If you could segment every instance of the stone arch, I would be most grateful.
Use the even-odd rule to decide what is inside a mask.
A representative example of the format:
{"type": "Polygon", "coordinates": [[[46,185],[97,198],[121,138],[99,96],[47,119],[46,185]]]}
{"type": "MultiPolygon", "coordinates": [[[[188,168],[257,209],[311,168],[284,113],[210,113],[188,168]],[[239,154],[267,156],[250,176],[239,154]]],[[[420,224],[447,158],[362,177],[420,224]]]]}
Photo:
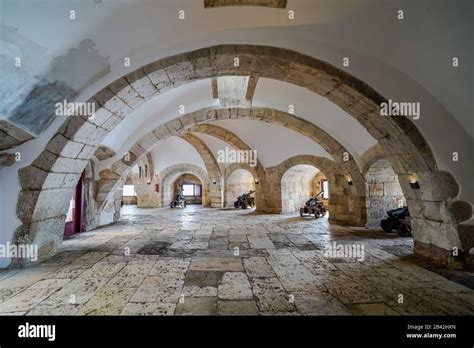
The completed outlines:
{"type": "Polygon", "coordinates": [[[366,150],[362,156],[363,168],[362,166],[361,170],[364,176],[372,165],[376,162],[381,159],[387,158],[387,157],[380,145],[380,144],[376,143],[368,149],[366,150]]]}
{"type": "MultiPolygon", "coordinates": [[[[225,142],[238,150],[252,150],[248,144],[247,144],[234,133],[222,127],[209,124],[200,124],[188,128],[187,131],[191,132],[202,133],[212,136],[225,142]]],[[[264,183],[266,178],[264,167],[258,159],[256,165],[251,172],[257,181],[264,183]]],[[[256,199],[256,206],[259,211],[266,211],[266,207],[263,200],[262,184],[255,187],[256,191],[255,195],[256,199]]],[[[242,164],[250,167],[250,165],[242,163],[233,163],[229,165],[237,165],[242,164]]]]}
{"type": "Polygon", "coordinates": [[[178,136],[185,140],[193,146],[197,150],[201,157],[206,167],[210,183],[210,197],[211,201],[210,205],[211,207],[220,208],[223,206],[222,187],[222,173],[212,152],[204,142],[198,137],[193,134],[189,133],[185,133],[178,136]]]}
{"type": "MultiPolygon", "coordinates": [[[[327,178],[319,169],[312,165],[306,164],[298,164],[291,167],[282,175],[281,184],[281,191],[282,213],[297,213],[301,207],[303,207],[306,201],[311,197],[313,197],[321,191],[320,181],[327,178]]],[[[322,199],[321,202],[326,203],[322,199]]]]}
{"type": "MultiPolygon", "coordinates": [[[[329,134],[316,125],[306,120],[285,112],[268,108],[206,108],[180,117],[163,124],[141,138],[134,144],[130,150],[138,155],[144,149],[150,149],[157,142],[174,135],[189,132],[198,132],[213,136],[230,144],[238,149],[250,149],[250,147],[234,134],[226,129],[215,125],[204,123],[210,121],[230,119],[248,119],[277,124],[293,130],[320,144],[351,177],[355,188],[354,194],[358,195],[360,199],[354,201],[358,208],[365,209],[365,188],[364,179],[357,164],[348,150],[329,134]]],[[[258,173],[255,177],[265,178],[263,167],[259,162],[257,166],[258,173]]],[[[265,202],[261,201],[257,206],[260,211],[272,211],[266,208],[265,202]]],[[[116,167],[120,170],[123,164],[117,162],[116,167]]],[[[263,196],[257,193],[257,200],[263,196]]]]}
{"type": "Polygon", "coordinates": [[[258,207],[259,202],[261,202],[260,196],[262,191],[261,189],[257,190],[257,186],[260,188],[260,184],[261,184],[258,170],[246,163],[232,163],[225,168],[224,173],[224,180],[225,184],[224,188],[225,204],[226,207],[232,206],[233,201],[238,197],[236,196],[243,194],[245,190],[255,190],[256,206],[258,207]],[[231,187],[233,174],[240,171],[248,173],[251,178],[253,185],[247,182],[239,188],[238,192],[231,187]],[[230,192],[232,190],[235,192],[230,192]]]}
{"type": "Polygon", "coordinates": [[[171,202],[173,190],[172,186],[176,179],[183,174],[191,174],[199,178],[202,182],[202,186],[203,206],[210,206],[211,202],[211,199],[209,195],[209,184],[210,186],[209,178],[207,174],[203,169],[198,166],[192,164],[183,163],[179,164],[173,165],[162,170],[159,175],[161,180],[162,187],[161,194],[162,200],[162,204],[165,208],[171,202]]]}
{"type": "Polygon", "coordinates": [[[259,173],[256,168],[257,167],[253,167],[246,163],[232,163],[225,167],[224,172],[224,176],[225,180],[236,170],[241,169],[245,170],[251,173],[253,177],[257,180],[259,180],[259,173]]]}
{"type": "Polygon", "coordinates": [[[355,187],[348,184],[344,170],[333,161],[326,158],[308,155],[297,155],[286,160],[275,166],[266,169],[268,189],[266,191],[268,195],[266,198],[273,203],[273,212],[278,213],[282,212],[281,187],[282,177],[288,170],[294,166],[303,164],[314,166],[320,170],[329,182],[330,188],[330,197],[329,204],[330,220],[344,223],[359,224],[365,220],[366,209],[361,209],[353,202],[361,197],[354,195],[355,187]]]}
{"type": "MultiPolygon", "coordinates": [[[[228,130],[218,126],[205,123],[217,120],[234,119],[248,119],[277,124],[293,130],[307,137],[321,145],[352,179],[354,190],[353,194],[359,198],[353,200],[353,204],[359,209],[365,209],[365,187],[364,178],[356,162],[348,150],[329,134],[316,125],[306,120],[285,112],[268,108],[225,108],[221,109],[210,108],[197,111],[172,120],[159,126],[138,140],[132,148],[144,148],[149,149],[158,141],[182,132],[199,132],[214,136],[240,149],[250,149],[237,136],[230,134],[228,130]]],[[[269,212],[273,210],[272,208],[267,209],[266,202],[262,201],[257,204],[259,210],[269,212]]],[[[257,176],[264,179],[263,166],[259,163],[256,169],[260,172],[257,176]]],[[[261,198],[262,194],[257,194],[257,200],[261,198]]],[[[361,213],[361,217],[366,215],[361,213]]]]}
{"type": "MultiPolygon", "coordinates": [[[[216,172],[221,170],[213,166],[212,161],[216,161],[213,155],[202,140],[189,132],[203,133],[217,138],[227,143],[238,150],[251,150],[251,148],[234,133],[224,128],[218,126],[206,124],[201,124],[196,127],[190,127],[184,131],[175,131],[167,136],[153,142],[144,143],[136,142],[128,153],[128,158],[135,158],[134,162],[128,163],[125,156],[112,164],[110,170],[116,174],[118,184],[118,178],[122,177],[124,172],[136,163],[143,155],[145,146],[149,151],[158,142],[172,136],[186,137],[193,143],[191,143],[202,156],[204,155],[203,160],[206,164],[206,157],[208,164],[206,167],[210,173],[214,173],[215,177],[221,175],[216,172]]],[[[210,197],[214,197],[214,202],[213,207],[222,207],[224,191],[217,191],[225,185],[219,185],[217,179],[215,185],[212,176],[210,179],[212,192],[210,197]]],[[[103,195],[104,199],[99,206],[99,211],[110,205],[109,200],[116,196],[112,192],[118,187],[109,182],[105,188],[109,191],[103,195]]],[[[263,166],[257,158],[257,165],[254,169],[257,174],[253,176],[264,183],[265,178],[265,172],[263,166]]],[[[260,185],[256,193],[257,207],[258,205],[262,211],[266,211],[262,200],[259,204],[258,200],[264,195],[260,192],[260,185]]],[[[150,136],[155,133],[152,132],[148,134],[150,136]]]]}
{"type": "MultiPolygon", "coordinates": [[[[40,245],[40,256],[56,249],[61,231],[60,223],[65,213],[68,198],[72,192],[72,187],[64,187],[70,179],[78,179],[89,159],[97,149],[106,134],[135,109],[154,96],[180,85],[200,79],[229,75],[250,76],[275,79],[298,85],[327,98],[351,115],[377,140],[399,176],[404,192],[421,211],[435,206],[436,214],[444,216],[435,226],[422,215],[417,216],[413,228],[426,235],[419,241],[418,250],[433,249],[432,253],[443,252],[446,259],[450,254],[449,250],[456,247],[463,251],[469,250],[473,245],[472,239],[460,239],[458,233],[459,217],[453,209],[459,194],[459,186],[451,174],[438,171],[430,147],[412,121],[403,117],[381,117],[380,104],[388,101],[364,82],[325,62],[287,49],[253,45],[218,45],[161,59],[136,70],[115,81],[95,94],[88,102],[95,104],[95,118],[69,117],[47,145],[45,150],[28,166],[19,171],[21,189],[17,205],[17,215],[22,222],[13,235],[14,243],[35,243],[40,245]],[[407,186],[409,181],[416,174],[421,189],[415,193],[407,186]],[[233,66],[233,62],[236,57],[241,61],[238,67],[233,66]],[[56,202],[46,207],[44,202],[56,202]],[[438,232],[431,235],[433,228],[438,232]]],[[[354,185],[363,183],[354,178],[354,185]]],[[[464,207],[470,203],[460,202],[464,207]]],[[[465,209],[464,220],[468,213],[465,209]]]]}

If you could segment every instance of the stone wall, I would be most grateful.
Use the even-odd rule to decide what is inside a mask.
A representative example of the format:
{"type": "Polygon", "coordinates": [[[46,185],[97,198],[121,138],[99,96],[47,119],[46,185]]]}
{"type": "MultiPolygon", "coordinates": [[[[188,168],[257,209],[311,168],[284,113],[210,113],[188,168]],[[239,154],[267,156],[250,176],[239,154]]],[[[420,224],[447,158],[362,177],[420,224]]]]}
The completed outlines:
{"type": "Polygon", "coordinates": [[[380,159],[371,165],[366,174],[367,210],[367,227],[380,227],[380,221],[386,214],[387,210],[398,208],[406,205],[406,201],[396,173],[394,171],[388,159],[380,159]]]}
{"type": "MultiPolygon", "coordinates": [[[[255,191],[255,183],[254,178],[252,174],[246,170],[242,169],[237,169],[230,174],[226,181],[225,188],[225,207],[233,207],[237,197],[245,193],[247,193],[251,190],[255,191]]],[[[255,197],[255,194],[252,195],[255,197]]]]}
{"type": "Polygon", "coordinates": [[[161,196],[159,192],[156,192],[156,184],[160,184],[158,180],[154,179],[150,184],[146,183],[141,183],[136,185],[135,187],[137,194],[137,206],[140,208],[156,208],[161,206],[161,196]]]}
{"type": "MultiPolygon", "coordinates": [[[[182,53],[153,62],[127,74],[95,94],[88,102],[95,104],[95,117],[69,117],[58,130],[41,153],[31,164],[19,170],[20,191],[17,207],[17,215],[22,224],[15,229],[13,243],[37,243],[40,247],[40,257],[54,251],[61,244],[64,227],[64,218],[74,186],[88,162],[109,132],[126,117],[148,100],[175,87],[197,80],[227,75],[255,76],[280,80],[305,88],[328,99],[357,120],[379,143],[384,153],[389,157],[413,213],[413,232],[415,240],[449,252],[455,247],[467,252],[474,245],[472,239],[459,235],[458,228],[462,227],[463,235],[473,230],[459,224],[471,217],[470,202],[459,202],[467,208],[461,216],[455,208],[461,189],[452,174],[438,170],[430,148],[415,124],[407,118],[380,117],[380,103],[388,101],[365,83],[325,62],[286,49],[248,45],[220,45],[182,53]],[[412,190],[408,185],[413,172],[419,177],[420,189],[412,190]],[[240,66],[229,64],[236,57],[240,57],[240,66]]],[[[352,176],[353,186],[345,186],[343,176],[331,178],[338,187],[331,186],[331,204],[335,203],[335,192],[340,204],[330,216],[336,215],[339,220],[365,224],[365,182],[353,158],[344,161],[346,149],[319,130],[305,124],[302,120],[271,112],[266,116],[262,116],[281,121],[289,127],[301,129],[301,133],[311,135],[325,148],[339,166],[352,176]]],[[[142,154],[147,151],[148,146],[196,123],[220,117],[234,118],[239,114],[232,110],[214,111],[210,110],[203,121],[190,114],[167,122],[140,139],[129,151],[130,160],[122,159],[111,166],[109,175],[101,186],[119,185],[119,179],[142,154]]],[[[265,195],[259,195],[269,212],[281,210],[281,198],[271,195],[267,189],[265,195]]],[[[242,117],[261,117],[258,111],[242,110],[242,117]]],[[[97,194],[104,199],[106,189],[97,194]]]]}
{"type": "MultiPolygon", "coordinates": [[[[314,196],[319,193],[322,189],[321,182],[323,180],[328,180],[320,170],[315,176],[312,182],[312,195],[314,196]]],[[[327,199],[323,199],[322,195],[320,199],[324,206],[327,207],[329,206],[329,200],[327,199]]],[[[331,190],[330,186],[329,188],[329,192],[331,190]]]]}

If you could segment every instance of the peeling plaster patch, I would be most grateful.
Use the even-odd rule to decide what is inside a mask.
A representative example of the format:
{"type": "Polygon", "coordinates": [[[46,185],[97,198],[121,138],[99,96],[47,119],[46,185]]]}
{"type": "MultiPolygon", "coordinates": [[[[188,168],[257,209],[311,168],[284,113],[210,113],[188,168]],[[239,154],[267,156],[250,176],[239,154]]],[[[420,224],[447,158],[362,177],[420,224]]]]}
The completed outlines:
{"type": "MultiPolygon", "coordinates": [[[[1,42],[6,42],[11,47],[7,50],[2,50],[0,57],[1,68],[0,81],[0,96],[3,102],[0,111],[4,119],[13,125],[26,131],[35,137],[51,123],[55,113],[55,104],[66,100],[71,101],[77,96],[79,91],[110,72],[109,57],[103,57],[95,47],[95,43],[90,39],[85,39],[79,44],[79,48],[71,48],[66,55],[55,58],[52,62],[50,70],[45,72],[45,63],[51,62],[51,58],[46,55],[46,49],[18,34],[15,28],[1,26],[2,36],[1,42]],[[8,56],[15,52],[15,46],[21,54],[21,66],[15,66],[15,57],[8,56]]],[[[23,140],[9,145],[11,147],[21,144],[23,140]]]]}
{"type": "Polygon", "coordinates": [[[95,44],[93,40],[89,39],[81,40],[78,48],[71,48],[66,55],[58,57],[53,61],[52,68],[47,77],[51,81],[64,81],[74,90],[79,91],[88,85],[96,81],[110,72],[109,57],[100,56],[98,49],[94,48],[95,44]]]}

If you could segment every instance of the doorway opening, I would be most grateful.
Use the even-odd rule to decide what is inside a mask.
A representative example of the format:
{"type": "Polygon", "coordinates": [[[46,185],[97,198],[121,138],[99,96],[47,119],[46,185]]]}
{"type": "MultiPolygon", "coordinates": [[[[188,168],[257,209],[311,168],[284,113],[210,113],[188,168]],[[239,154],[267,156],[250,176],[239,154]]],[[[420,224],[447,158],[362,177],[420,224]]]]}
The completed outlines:
{"type": "Polygon", "coordinates": [[[83,232],[85,229],[83,214],[85,206],[84,187],[84,174],[83,172],[75,189],[71,198],[65,222],[64,235],[64,239],[68,239],[77,233],[83,232]]]}

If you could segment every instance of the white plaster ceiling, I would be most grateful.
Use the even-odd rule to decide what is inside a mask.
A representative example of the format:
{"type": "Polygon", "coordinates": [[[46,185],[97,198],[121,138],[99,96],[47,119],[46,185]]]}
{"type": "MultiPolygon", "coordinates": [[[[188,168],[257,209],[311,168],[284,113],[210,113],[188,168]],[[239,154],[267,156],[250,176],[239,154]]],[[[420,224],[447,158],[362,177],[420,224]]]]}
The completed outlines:
{"type": "Polygon", "coordinates": [[[164,169],[172,165],[183,163],[193,164],[205,170],[206,168],[199,153],[186,141],[178,137],[174,136],[160,142],[152,151],[152,154],[154,162],[154,172],[159,173],[164,169]]]}
{"type": "MultiPolygon", "coordinates": [[[[361,155],[376,142],[367,131],[352,117],[337,106],[326,99],[307,90],[287,83],[269,79],[259,79],[256,88],[253,101],[254,107],[268,107],[288,112],[288,105],[294,105],[295,111],[295,116],[301,117],[321,127],[347,148],[359,163],[361,155]]],[[[179,106],[184,104],[186,114],[203,108],[219,106],[218,100],[212,98],[211,87],[211,79],[203,79],[176,88],[156,97],[136,110],[108,134],[102,144],[112,149],[118,154],[125,153],[138,139],[163,123],[180,116],[179,111],[179,106]]],[[[226,123],[226,128],[240,136],[249,127],[246,134],[250,139],[258,135],[261,140],[253,143],[264,158],[273,158],[280,161],[285,160],[280,155],[287,154],[310,154],[326,157],[330,157],[319,145],[295,132],[285,132],[283,127],[269,127],[269,124],[260,121],[238,120],[232,123],[226,123]],[[277,136],[288,136],[290,140],[285,141],[285,148],[277,153],[268,156],[261,146],[272,148],[264,142],[275,140],[277,136]],[[297,140],[297,136],[304,139],[297,140]],[[274,129],[278,129],[277,135],[274,129]]],[[[115,157],[104,163],[109,165],[115,157]]],[[[274,164],[274,159],[269,162],[274,164]]]]}
{"type": "Polygon", "coordinates": [[[252,105],[255,107],[263,107],[270,104],[274,108],[285,112],[289,112],[289,105],[293,105],[294,109],[294,115],[305,119],[317,125],[327,132],[342,144],[356,157],[361,157],[364,152],[370,147],[376,143],[375,139],[355,119],[329,100],[304,88],[296,86],[286,82],[263,78],[258,80],[257,86],[255,91],[252,105]]]}
{"type": "Polygon", "coordinates": [[[228,146],[232,150],[233,146],[213,136],[208,135],[203,133],[194,133],[194,135],[195,135],[201,139],[207,146],[214,156],[217,162],[218,160],[218,165],[222,172],[229,164],[230,163],[223,162],[219,162],[218,159],[218,151],[224,149],[228,146]]]}
{"type": "Polygon", "coordinates": [[[211,79],[206,79],[193,82],[168,91],[155,97],[148,102],[143,104],[109,133],[102,144],[112,149],[118,153],[126,152],[141,137],[160,125],[168,121],[184,115],[179,113],[180,107],[183,104],[185,113],[189,113],[195,111],[208,107],[219,106],[218,100],[212,98],[211,87],[211,79]]]}
{"type": "MultiPolygon", "coordinates": [[[[317,0],[290,0],[286,10],[250,7],[227,7],[216,9],[205,9],[201,1],[173,0],[105,0],[101,1],[77,0],[61,1],[3,0],[0,5],[1,24],[14,29],[21,36],[44,48],[37,56],[35,51],[24,57],[24,61],[32,60],[47,72],[49,62],[75,48],[85,39],[91,39],[101,56],[108,59],[110,70],[82,89],[78,101],[84,101],[112,81],[145,64],[170,55],[217,44],[232,43],[258,44],[287,48],[321,59],[347,71],[368,84],[387,98],[404,101],[420,101],[422,117],[415,123],[433,150],[439,169],[452,172],[460,182],[467,183],[460,191],[463,196],[467,189],[468,199],[473,199],[474,189],[470,183],[472,169],[466,159],[453,165],[452,152],[464,153],[466,158],[472,149],[474,129],[473,78],[473,53],[472,16],[474,3],[469,0],[444,1],[440,0],[371,0],[349,1],[317,0]],[[451,57],[459,57],[459,68],[451,67],[451,57]],[[399,9],[404,9],[405,18],[402,22],[396,18],[399,9]],[[287,15],[288,8],[295,11],[295,19],[290,21],[287,15]],[[350,57],[350,67],[342,67],[343,57],[350,57]],[[70,9],[76,10],[76,20],[69,20],[70,9]],[[179,10],[185,10],[185,20],[178,20],[179,10]],[[124,57],[130,58],[130,67],[124,67],[124,57]],[[40,65],[35,56],[44,60],[40,65]]],[[[37,139],[23,145],[20,150],[29,154],[21,165],[25,167],[27,158],[35,158],[62,122],[56,120],[37,139]]],[[[89,69],[85,65],[83,73],[87,75],[98,67],[92,64],[89,69]]],[[[16,49],[5,49],[7,55],[15,54],[16,49]]],[[[17,171],[17,165],[7,171],[17,171]]]]}
{"type": "Polygon", "coordinates": [[[227,129],[235,133],[253,150],[257,150],[257,157],[264,167],[269,167],[274,166],[291,157],[298,155],[313,155],[332,159],[332,157],[318,144],[309,138],[302,136],[297,132],[282,126],[267,123],[255,120],[239,120],[232,119],[228,120],[219,120],[211,123],[227,129]]]}
{"type": "Polygon", "coordinates": [[[383,65],[415,80],[430,91],[473,135],[474,125],[471,118],[473,106],[468,102],[472,95],[472,55],[472,34],[472,0],[459,0],[454,3],[440,0],[408,1],[370,0],[351,1],[313,0],[289,1],[287,10],[251,7],[227,7],[215,9],[204,9],[202,1],[172,0],[105,0],[101,1],[85,0],[56,1],[2,0],[2,24],[18,29],[21,34],[46,48],[50,58],[63,54],[86,38],[92,39],[103,56],[109,57],[111,72],[97,86],[121,76],[125,72],[157,58],[218,42],[257,43],[292,48],[326,60],[339,67],[343,56],[354,58],[349,70],[366,81],[380,83],[380,87],[390,85],[390,81],[378,74],[372,63],[383,65]],[[459,56],[461,63],[460,70],[444,68],[452,56],[459,56]],[[405,21],[398,21],[395,14],[398,9],[405,10],[405,21]],[[123,57],[131,57],[131,68],[125,69],[123,65],[123,57]],[[287,12],[288,8],[295,11],[295,20],[288,20],[287,12]],[[76,10],[76,20],[69,20],[70,9],[76,10]],[[179,10],[185,10],[185,20],[178,20],[179,10]],[[450,88],[445,86],[449,80],[450,88]]]}

